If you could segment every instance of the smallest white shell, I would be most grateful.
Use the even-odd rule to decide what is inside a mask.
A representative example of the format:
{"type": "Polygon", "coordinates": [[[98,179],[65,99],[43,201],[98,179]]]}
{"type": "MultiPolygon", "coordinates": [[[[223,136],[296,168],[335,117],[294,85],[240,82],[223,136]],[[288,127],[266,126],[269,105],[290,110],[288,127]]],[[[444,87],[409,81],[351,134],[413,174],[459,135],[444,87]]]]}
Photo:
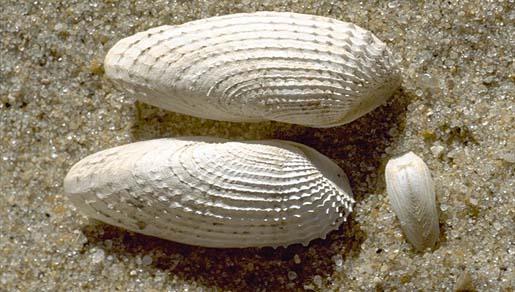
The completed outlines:
{"type": "Polygon", "coordinates": [[[392,209],[400,221],[401,226],[405,235],[410,243],[419,251],[434,247],[437,241],[439,236],[438,213],[436,203],[434,185],[429,169],[422,159],[412,152],[409,152],[401,156],[390,159],[386,165],[385,174],[387,191],[392,209]]]}

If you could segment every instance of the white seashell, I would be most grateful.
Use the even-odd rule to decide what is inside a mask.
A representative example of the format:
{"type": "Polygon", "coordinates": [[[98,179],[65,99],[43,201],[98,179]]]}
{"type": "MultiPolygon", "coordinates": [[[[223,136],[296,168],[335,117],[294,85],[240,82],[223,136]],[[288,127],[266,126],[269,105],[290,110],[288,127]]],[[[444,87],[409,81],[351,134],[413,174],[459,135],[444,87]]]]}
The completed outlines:
{"type": "Polygon", "coordinates": [[[294,142],[275,140],[240,142],[229,142],[223,139],[200,137],[187,137],[171,139],[160,139],[134,143],[102,151],[86,157],[71,168],[64,181],[64,188],[70,199],[79,210],[86,215],[104,222],[144,234],[193,245],[212,247],[241,247],[285,246],[295,243],[307,244],[313,239],[326,236],[330,231],[337,229],[351,211],[354,200],[346,175],[334,162],[314,149],[294,142]]]}
{"type": "Polygon", "coordinates": [[[434,186],[429,169],[422,159],[412,152],[400,156],[389,160],[386,166],[385,173],[387,190],[392,208],[399,220],[402,228],[409,242],[419,251],[434,247],[439,237],[439,223],[435,195],[434,186]]]}
{"type": "Polygon", "coordinates": [[[387,46],[370,32],[353,24],[318,16],[280,12],[255,12],[213,17],[176,26],[167,25],[153,28],[121,40],[108,52],[104,64],[106,75],[122,88],[135,95],[141,101],[176,112],[209,119],[240,122],[252,122],[271,120],[315,127],[332,127],[350,122],[379,106],[397,89],[400,83],[400,73],[387,46]]]}

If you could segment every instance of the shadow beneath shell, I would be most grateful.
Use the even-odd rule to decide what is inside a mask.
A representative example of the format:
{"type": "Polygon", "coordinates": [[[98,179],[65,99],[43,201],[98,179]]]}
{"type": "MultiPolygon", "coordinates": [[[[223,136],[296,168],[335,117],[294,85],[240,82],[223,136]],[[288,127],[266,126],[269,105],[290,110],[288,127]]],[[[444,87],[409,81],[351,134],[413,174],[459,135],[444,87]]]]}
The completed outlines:
{"type": "Polygon", "coordinates": [[[365,238],[355,221],[350,218],[348,222],[341,225],[340,229],[330,233],[325,240],[319,239],[313,241],[306,247],[298,244],[275,249],[269,248],[219,249],[192,246],[134,233],[109,225],[100,222],[83,227],[83,233],[87,236],[88,241],[83,250],[87,250],[92,247],[101,248],[109,255],[120,257],[141,258],[147,255],[151,255],[152,261],[147,267],[140,267],[153,275],[153,270],[159,270],[191,283],[211,287],[215,286],[224,290],[245,291],[267,290],[272,291],[301,290],[306,285],[312,285],[314,276],[318,275],[323,278],[330,276],[335,268],[335,256],[341,255],[343,260],[359,253],[360,247],[365,238]],[[291,271],[296,274],[293,278],[291,271]]]}
{"type": "Polygon", "coordinates": [[[272,137],[274,122],[246,123],[242,123],[228,122],[204,119],[191,116],[168,111],[137,101],[134,107],[134,120],[131,132],[134,142],[138,141],[169,137],[190,136],[211,136],[221,138],[240,140],[254,140],[270,138],[272,137]]]}
{"type": "MultiPolygon", "coordinates": [[[[108,239],[114,243],[108,252],[132,256],[153,254],[152,266],[186,280],[192,280],[210,287],[214,285],[223,289],[240,290],[256,290],[265,288],[269,291],[297,290],[313,284],[313,276],[318,275],[324,278],[331,276],[335,269],[334,256],[341,255],[343,259],[357,255],[366,236],[350,215],[348,223],[342,225],[339,230],[330,233],[325,240],[313,240],[308,247],[294,245],[287,248],[237,249],[214,249],[190,246],[128,232],[121,229],[103,224],[89,227],[84,231],[88,238],[90,245],[103,246],[103,242],[108,239]],[[296,279],[288,278],[288,271],[296,272],[296,279]]],[[[279,139],[295,141],[312,147],[335,161],[347,173],[357,204],[371,194],[384,193],[384,166],[389,158],[387,147],[394,149],[405,126],[405,119],[407,106],[413,97],[401,89],[384,105],[351,123],[343,126],[325,129],[309,128],[301,126],[274,122],[252,123],[236,123],[207,120],[166,111],[138,102],[136,106],[135,119],[132,132],[135,141],[166,137],[206,135],[238,140],[279,139]]]]}

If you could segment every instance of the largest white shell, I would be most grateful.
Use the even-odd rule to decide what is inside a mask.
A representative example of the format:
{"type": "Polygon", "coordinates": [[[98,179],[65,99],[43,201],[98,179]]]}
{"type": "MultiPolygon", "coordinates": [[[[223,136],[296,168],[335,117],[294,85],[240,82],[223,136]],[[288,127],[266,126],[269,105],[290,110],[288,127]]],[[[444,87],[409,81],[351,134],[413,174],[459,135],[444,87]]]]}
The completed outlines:
{"type": "Polygon", "coordinates": [[[330,127],[347,123],[372,110],[384,102],[400,84],[399,72],[386,45],[370,32],[353,24],[318,16],[279,12],[258,12],[222,16],[195,21],[176,26],[160,26],[121,40],[108,52],[104,63],[106,75],[122,87],[144,102],[170,110],[199,117],[229,121],[253,121],[272,120],[315,127],[330,127]]]}
{"type": "Polygon", "coordinates": [[[222,139],[191,137],[190,138],[162,139],[139,142],[109,149],[88,156],[72,167],[64,181],[65,192],[82,213],[96,219],[137,232],[187,244],[211,247],[239,247],[284,246],[295,243],[307,244],[310,240],[324,236],[330,231],[338,228],[352,208],[352,194],[345,174],[335,163],[312,148],[297,143],[275,140],[240,142],[228,142],[222,139]]]}

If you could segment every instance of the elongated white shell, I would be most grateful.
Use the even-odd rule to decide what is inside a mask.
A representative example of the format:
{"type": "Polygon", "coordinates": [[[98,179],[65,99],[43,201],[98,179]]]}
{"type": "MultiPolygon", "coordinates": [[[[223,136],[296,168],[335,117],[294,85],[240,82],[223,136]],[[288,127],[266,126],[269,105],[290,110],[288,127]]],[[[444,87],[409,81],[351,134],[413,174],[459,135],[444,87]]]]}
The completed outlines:
{"type": "Polygon", "coordinates": [[[385,171],[387,191],[393,211],[399,219],[403,230],[408,240],[417,250],[422,251],[428,248],[433,248],[438,239],[439,233],[438,213],[435,196],[434,186],[429,169],[422,159],[413,153],[409,152],[399,157],[393,158],[387,163],[385,171]]]}
{"type": "Polygon", "coordinates": [[[279,12],[259,12],[228,15],[189,22],[182,25],[156,27],[121,40],[108,52],[104,64],[106,75],[122,88],[133,94],[142,101],[166,109],[199,117],[225,121],[252,122],[271,120],[317,127],[330,127],[347,123],[365,114],[383,103],[400,84],[400,74],[386,45],[370,32],[353,24],[318,16],[279,12]]]}
{"type": "Polygon", "coordinates": [[[307,244],[313,239],[326,236],[330,231],[338,228],[352,209],[352,193],[345,174],[335,163],[312,148],[293,142],[274,140],[239,142],[229,142],[223,139],[199,137],[150,140],[117,147],[96,153],[85,158],[72,167],[64,181],[64,188],[70,199],[81,212],[95,219],[133,231],[187,244],[210,247],[242,247],[285,246],[295,243],[307,244]]]}

